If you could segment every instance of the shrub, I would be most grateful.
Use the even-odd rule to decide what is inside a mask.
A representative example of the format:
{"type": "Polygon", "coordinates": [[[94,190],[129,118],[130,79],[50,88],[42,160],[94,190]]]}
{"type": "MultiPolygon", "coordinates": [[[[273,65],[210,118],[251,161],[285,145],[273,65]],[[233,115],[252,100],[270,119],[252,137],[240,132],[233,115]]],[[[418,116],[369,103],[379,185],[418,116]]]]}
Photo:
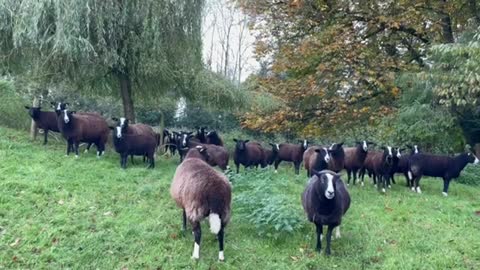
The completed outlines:
{"type": "Polygon", "coordinates": [[[259,170],[255,171],[251,170],[241,174],[228,173],[229,179],[231,179],[234,187],[235,192],[234,201],[236,213],[241,219],[246,220],[254,226],[258,235],[270,237],[277,239],[284,233],[290,233],[300,230],[304,225],[304,217],[298,202],[285,195],[289,193],[288,180],[278,175],[274,179],[271,173],[265,170],[259,170]]]}
{"type": "Polygon", "coordinates": [[[0,125],[1,125],[17,129],[22,129],[26,130],[30,127],[31,119],[28,115],[24,106],[30,104],[32,101],[28,101],[23,97],[16,93],[15,89],[12,82],[5,80],[0,79],[0,125]]]}
{"type": "Polygon", "coordinates": [[[461,176],[457,179],[458,182],[464,184],[478,186],[480,185],[480,176],[479,178],[480,172],[480,166],[475,166],[469,165],[461,172],[461,176]]]}

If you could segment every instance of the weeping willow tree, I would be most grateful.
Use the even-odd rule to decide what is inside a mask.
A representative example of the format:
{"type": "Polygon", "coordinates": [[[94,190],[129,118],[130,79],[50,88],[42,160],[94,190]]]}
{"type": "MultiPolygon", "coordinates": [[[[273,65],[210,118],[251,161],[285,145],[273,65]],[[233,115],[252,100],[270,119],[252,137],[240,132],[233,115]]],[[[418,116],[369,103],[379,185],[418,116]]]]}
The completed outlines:
{"type": "Polygon", "coordinates": [[[193,96],[198,73],[202,70],[201,53],[202,49],[201,30],[202,9],[205,0],[87,0],[83,1],[71,0],[0,0],[0,63],[2,71],[17,74],[35,74],[35,79],[49,83],[54,83],[67,81],[77,89],[87,94],[116,95],[121,97],[125,116],[135,120],[134,98],[148,99],[170,90],[181,96],[193,96]]]}

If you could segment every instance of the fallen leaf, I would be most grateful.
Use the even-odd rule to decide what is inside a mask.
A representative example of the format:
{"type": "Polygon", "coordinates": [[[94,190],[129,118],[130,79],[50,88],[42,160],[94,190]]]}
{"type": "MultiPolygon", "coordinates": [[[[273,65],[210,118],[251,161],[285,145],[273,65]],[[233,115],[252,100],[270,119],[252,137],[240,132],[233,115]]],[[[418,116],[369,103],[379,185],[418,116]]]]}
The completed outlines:
{"type": "Polygon", "coordinates": [[[16,238],[16,239],[12,244],[11,242],[10,247],[14,247],[18,246],[21,240],[20,238],[16,238]]]}
{"type": "Polygon", "coordinates": [[[107,216],[112,216],[112,212],[110,211],[106,212],[102,215],[107,216]]]}

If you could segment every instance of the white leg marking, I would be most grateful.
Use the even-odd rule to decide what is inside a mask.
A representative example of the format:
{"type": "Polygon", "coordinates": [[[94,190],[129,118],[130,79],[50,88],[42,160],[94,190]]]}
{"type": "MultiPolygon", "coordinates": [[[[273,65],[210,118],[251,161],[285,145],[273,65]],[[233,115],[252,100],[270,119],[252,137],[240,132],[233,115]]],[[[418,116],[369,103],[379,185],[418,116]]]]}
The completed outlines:
{"type": "Polygon", "coordinates": [[[224,261],[224,251],[219,251],[219,259],[220,261],[224,261]]]}
{"type": "Polygon", "coordinates": [[[362,180],[361,184],[362,188],[364,186],[364,182],[362,180]]]}
{"type": "Polygon", "coordinates": [[[421,194],[422,192],[420,188],[421,187],[417,187],[416,192],[417,190],[417,193],[421,194]]]}
{"type": "Polygon", "coordinates": [[[448,195],[448,193],[444,192],[442,192],[443,196],[447,197],[448,195]]]}
{"type": "Polygon", "coordinates": [[[89,151],[90,150],[86,149],[85,148],[84,153],[88,153],[89,151]]]}
{"type": "Polygon", "coordinates": [[[386,193],[386,192],[385,188],[382,188],[382,192],[385,193],[386,193]]]}
{"type": "Polygon", "coordinates": [[[78,158],[80,156],[76,155],[75,154],[75,158],[78,158]]]}
{"type": "Polygon", "coordinates": [[[320,234],[320,241],[324,240],[323,239],[323,234],[320,234]]]}
{"type": "Polygon", "coordinates": [[[340,230],[340,226],[337,226],[336,230],[336,234],[335,235],[336,239],[342,238],[341,237],[340,230]]]}
{"type": "Polygon", "coordinates": [[[192,259],[199,259],[199,255],[200,247],[195,241],[194,245],[194,249],[193,252],[192,259]]]}
{"type": "Polygon", "coordinates": [[[374,187],[377,188],[377,184],[374,184],[374,187]]]}
{"type": "Polygon", "coordinates": [[[391,189],[391,185],[388,185],[388,188],[391,189]]]}
{"type": "Polygon", "coordinates": [[[275,169],[275,173],[278,173],[277,169],[276,171],[275,169]]]}
{"type": "Polygon", "coordinates": [[[414,193],[415,191],[415,187],[412,187],[411,189],[414,193]]]}

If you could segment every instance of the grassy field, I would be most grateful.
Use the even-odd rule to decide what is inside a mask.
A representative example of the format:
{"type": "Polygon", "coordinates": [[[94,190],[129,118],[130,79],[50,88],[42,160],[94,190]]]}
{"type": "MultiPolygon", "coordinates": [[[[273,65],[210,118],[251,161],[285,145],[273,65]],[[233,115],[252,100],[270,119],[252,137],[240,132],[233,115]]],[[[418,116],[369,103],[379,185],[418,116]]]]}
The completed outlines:
{"type": "Polygon", "coordinates": [[[181,212],[170,198],[169,187],[178,159],[158,158],[155,170],[146,170],[138,157],[137,163],[126,170],[120,170],[118,156],[108,148],[106,156],[98,160],[93,152],[81,155],[79,159],[64,156],[65,145],[60,143],[41,146],[41,140],[30,142],[26,134],[0,127],[0,269],[58,269],[62,268],[85,269],[336,269],[480,269],[480,217],[474,213],[480,209],[480,188],[452,182],[448,198],[441,196],[441,180],[422,179],[423,194],[419,195],[408,191],[402,178],[385,196],[378,193],[371,185],[350,187],[352,205],[342,223],[342,239],[332,241],[332,256],[314,253],[314,226],[304,218],[299,197],[306,181],[305,174],[294,176],[291,166],[283,166],[277,176],[269,171],[261,174],[249,173],[246,181],[255,184],[255,175],[270,175],[272,185],[282,188],[265,191],[265,198],[276,192],[295,204],[291,211],[303,218],[301,226],[292,233],[285,232],[276,237],[258,234],[256,228],[238,210],[238,190],[234,182],[234,202],[231,222],[226,231],[225,264],[217,261],[217,243],[205,224],[200,259],[197,263],[190,258],[193,245],[193,237],[190,233],[184,237],[180,236],[181,212]]]}

